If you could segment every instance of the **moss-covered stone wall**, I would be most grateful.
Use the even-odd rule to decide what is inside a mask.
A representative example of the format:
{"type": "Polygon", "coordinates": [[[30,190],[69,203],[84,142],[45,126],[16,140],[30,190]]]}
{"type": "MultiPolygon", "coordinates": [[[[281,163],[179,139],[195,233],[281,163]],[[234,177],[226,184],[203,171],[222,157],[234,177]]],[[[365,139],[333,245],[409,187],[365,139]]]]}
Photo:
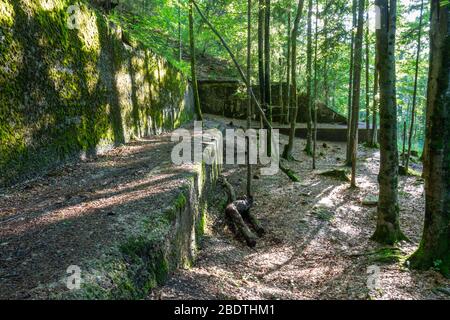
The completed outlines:
{"type": "Polygon", "coordinates": [[[139,44],[127,41],[121,29],[109,22],[103,15],[83,1],[59,0],[0,0],[0,187],[19,181],[63,161],[80,156],[91,156],[136,137],[142,137],[173,129],[192,117],[192,100],[187,79],[167,62],[139,44]],[[75,11],[69,9],[72,4],[78,4],[75,11]]]}
{"type": "MultiPolygon", "coordinates": [[[[199,82],[199,92],[202,110],[205,113],[220,115],[232,118],[245,119],[247,112],[247,99],[245,86],[238,81],[203,80],[199,82]]],[[[319,123],[339,123],[346,124],[348,119],[322,103],[318,104],[318,119],[319,123]]],[[[283,116],[280,100],[280,89],[279,84],[273,84],[271,88],[272,96],[272,111],[273,121],[279,122],[283,116]]],[[[304,124],[307,120],[307,107],[308,99],[305,94],[299,94],[298,99],[299,108],[297,121],[304,124]]],[[[283,84],[283,103],[287,102],[287,84],[283,84]]],[[[253,89],[256,98],[259,99],[260,93],[259,86],[255,85],[253,89]]],[[[291,111],[295,106],[295,102],[292,98],[293,94],[291,94],[291,111]]],[[[257,110],[253,103],[252,110],[257,110]]],[[[259,117],[254,116],[255,119],[259,117]]]]}

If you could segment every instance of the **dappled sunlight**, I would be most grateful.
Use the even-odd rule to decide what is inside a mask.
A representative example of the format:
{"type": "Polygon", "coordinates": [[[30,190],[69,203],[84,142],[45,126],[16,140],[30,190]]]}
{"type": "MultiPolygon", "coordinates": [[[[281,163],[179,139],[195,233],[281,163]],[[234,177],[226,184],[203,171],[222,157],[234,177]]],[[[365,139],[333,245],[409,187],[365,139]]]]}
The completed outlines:
{"type": "Polygon", "coordinates": [[[94,214],[105,214],[105,209],[112,208],[119,206],[127,206],[127,203],[143,200],[151,196],[156,196],[159,194],[164,194],[167,190],[162,184],[155,184],[159,181],[143,180],[139,183],[134,183],[129,186],[130,189],[138,189],[128,191],[114,188],[115,195],[107,195],[112,190],[107,190],[104,192],[106,196],[90,201],[85,201],[66,207],[62,209],[43,213],[39,216],[34,218],[21,218],[16,221],[10,222],[8,228],[2,227],[0,230],[2,237],[15,236],[19,236],[24,233],[29,232],[69,219],[74,219],[82,216],[94,214]]]}
{"type": "MultiPolygon", "coordinates": [[[[445,183],[449,173],[441,153],[448,137],[448,119],[443,115],[442,100],[448,90],[445,59],[427,59],[447,55],[448,48],[438,45],[447,30],[447,8],[437,1],[406,0],[398,9],[393,3],[375,3],[376,29],[364,0],[350,2],[310,1],[191,1],[184,3],[173,0],[0,0],[0,299],[134,299],[252,300],[307,299],[449,299],[450,291],[446,208],[445,183]],[[257,129],[258,140],[273,137],[272,152],[261,142],[237,137],[247,129],[257,129]],[[234,150],[211,139],[211,134],[235,133],[234,150]],[[273,157],[253,156],[264,149],[273,157]],[[429,172],[423,177],[424,163],[429,172]]],[[[207,314],[208,308],[181,305],[173,314],[207,314]]]]}

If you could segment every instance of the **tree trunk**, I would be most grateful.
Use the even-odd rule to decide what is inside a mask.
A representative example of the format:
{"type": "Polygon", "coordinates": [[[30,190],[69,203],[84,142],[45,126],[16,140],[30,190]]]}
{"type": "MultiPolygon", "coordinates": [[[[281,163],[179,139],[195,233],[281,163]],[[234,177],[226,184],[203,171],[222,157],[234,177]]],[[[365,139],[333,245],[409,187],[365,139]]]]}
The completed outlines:
{"type": "Polygon", "coordinates": [[[181,17],[181,5],[180,0],[178,2],[178,33],[179,51],[179,60],[181,63],[183,54],[182,51],[182,44],[183,44],[182,40],[182,36],[181,17]]]}
{"type": "Polygon", "coordinates": [[[380,91],[380,170],[378,178],[379,184],[379,194],[377,227],[372,239],[378,242],[386,244],[393,244],[406,238],[400,230],[399,217],[398,188],[398,169],[397,126],[395,54],[396,16],[396,0],[376,0],[376,4],[380,9],[380,14],[381,28],[377,30],[377,48],[380,91]]]}
{"type": "Polygon", "coordinates": [[[291,106],[291,27],[292,29],[291,22],[291,11],[289,7],[288,18],[288,29],[287,50],[287,58],[286,56],[287,64],[287,90],[286,113],[286,117],[285,122],[288,123],[290,118],[291,110],[290,112],[291,106]]]}
{"type": "Polygon", "coordinates": [[[430,55],[430,66],[428,84],[427,109],[427,126],[426,135],[427,147],[424,171],[425,175],[425,196],[426,200],[424,229],[421,243],[418,249],[410,259],[411,267],[419,269],[437,268],[445,275],[450,278],[450,162],[450,62],[448,58],[450,54],[450,4],[441,6],[438,0],[431,0],[430,55]]]}
{"type": "Polygon", "coordinates": [[[365,94],[366,99],[365,103],[366,119],[365,118],[366,126],[366,139],[368,143],[370,140],[370,79],[369,75],[370,55],[369,32],[369,1],[366,1],[366,26],[365,35],[366,53],[365,64],[365,81],[366,79],[365,86],[365,94]]]}
{"type": "Polygon", "coordinates": [[[280,55],[279,62],[279,104],[282,115],[280,119],[280,124],[281,122],[282,124],[285,113],[285,108],[283,96],[283,77],[284,73],[283,60],[281,56],[280,55]]]}
{"type": "Polygon", "coordinates": [[[264,0],[259,0],[258,15],[258,68],[260,96],[260,102],[264,112],[266,112],[265,99],[265,66],[264,61],[265,63],[264,56],[264,29],[265,17],[264,0]]]}
{"type": "Polygon", "coordinates": [[[291,57],[292,69],[292,84],[293,90],[292,92],[295,105],[294,111],[291,120],[289,139],[288,145],[286,147],[283,153],[283,158],[288,159],[288,160],[293,159],[293,151],[295,134],[296,128],[296,124],[298,112],[297,85],[296,71],[297,67],[297,39],[299,26],[301,17],[303,12],[304,0],[299,0],[298,5],[296,17],[294,21],[294,26],[292,31],[292,35],[291,39],[292,43],[292,53],[291,57]]]}
{"type": "MultiPolygon", "coordinates": [[[[273,118],[272,120],[271,91],[271,66],[270,43],[270,28],[271,6],[271,0],[265,0],[265,7],[264,40],[264,65],[265,69],[264,74],[265,78],[264,83],[264,92],[265,103],[266,109],[268,113],[268,119],[272,124],[273,118]]],[[[268,156],[271,156],[272,148],[271,139],[272,141],[272,133],[270,128],[268,128],[267,143],[267,152],[268,156]]]]}
{"type": "Polygon", "coordinates": [[[313,104],[314,110],[313,117],[314,121],[313,136],[313,164],[312,166],[314,171],[316,168],[316,160],[317,138],[317,126],[318,122],[317,115],[317,95],[318,85],[317,81],[318,63],[317,59],[318,53],[318,23],[319,9],[318,0],[316,0],[316,6],[315,29],[315,37],[314,60],[314,87],[313,104]]]}
{"type": "Polygon", "coordinates": [[[323,72],[324,72],[323,78],[324,96],[325,104],[328,108],[329,104],[329,93],[328,72],[328,12],[329,4],[328,0],[326,0],[325,3],[325,8],[323,12],[324,20],[324,32],[323,30],[324,36],[324,53],[323,51],[324,68],[323,72]]]}
{"type": "Polygon", "coordinates": [[[351,124],[351,148],[352,154],[351,159],[352,169],[351,186],[356,188],[356,170],[358,139],[358,133],[359,115],[361,92],[362,59],[364,22],[364,16],[365,0],[358,0],[358,20],[357,33],[355,39],[354,64],[353,90],[351,124]]]}
{"type": "Polygon", "coordinates": [[[357,0],[353,0],[352,5],[352,18],[353,16],[352,24],[351,39],[350,62],[350,67],[348,98],[348,107],[347,118],[348,122],[347,127],[347,135],[346,158],[346,166],[351,166],[351,154],[352,154],[351,150],[352,146],[351,137],[351,117],[353,89],[352,86],[353,86],[354,64],[354,40],[355,36],[354,29],[356,28],[357,18],[357,0]]]}
{"type": "MultiPolygon", "coordinates": [[[[402,148],[402,156],[401,154],[402,161],[402,165],[405,166],[406,152],[406,144],[407,136],[406,138],[407,132],[407,123],[406,118],[403,123],[403,132],[402,141],[403,139],[402,148]]],[[[407,171],[405,171],[405,174],[407,174],[407,171]]]]}
{"type": "Polygon", "coordinates": [[[195,44],[194,24],[193,13],[193,5],[192,0],[190,0],[189,7],[189,25],[190,45],[191,67],[192,84],[194,95],[194,104],[197,120],[202,121],[203,119],[200,103],[196,73],[196,67],[195,44]]]}
{"type": "Polygon", "coordinates": [[[370,145],[372,148],[376,148],[378,144],[378,108],[379,100],[378,102],[379,84],[379,76],[377,64],[378,65],[377,61],[376,60],[375,65],[374,84],[373,99],[372,120],[372,128],[371,132],[370,145]]]}
{"type": "MultiPolygon", "coordinates": [[[[251,83],[251,15],[252,1],[248,0],[247,17],[248,26],[247,27],[247,80],[251,83]]],[[[247,148],[246,152],[247,168],[247,196],[250,197],[252,196],[252,166],[250,162],[250,144],[249,137],[246,137],[247,141],[246,142],[247,148]]],[[[251,128],[252,106],[251,93],[251,85],[247,89],[248,98],[247,105],[247,131],[251,128]]]]}
{"type": "Polygon", "coordinates": [[[306,112],[307,130],[307,139],[306,144],[305,151],[308,155],[312,155],[312,138],[313,134],[312,129],[312,108],[313,104],[312,85],[312,50],[312,10],[313,4],[312,0],[308,0],[308,10],[307,33],[307,81],[307,108],[306,112]]]}
{"type": "Polygon", "coordinates": [[[410,126],[408,142],[408,151],[406,157],[406,162],[405,167],[406,173],[408,173],[409,167],[409,162],[411,154],[412,140],[415,121],[415,114],[417,98],[418,77],[419,69],[419,65],[421,49],[421,42],[422,28],[423,20],[424,0],[422,0],[421,5],[420,14],[418,39],[417,50],[416,62],[415,71],[414,88],[413,97],[410,126]]]}

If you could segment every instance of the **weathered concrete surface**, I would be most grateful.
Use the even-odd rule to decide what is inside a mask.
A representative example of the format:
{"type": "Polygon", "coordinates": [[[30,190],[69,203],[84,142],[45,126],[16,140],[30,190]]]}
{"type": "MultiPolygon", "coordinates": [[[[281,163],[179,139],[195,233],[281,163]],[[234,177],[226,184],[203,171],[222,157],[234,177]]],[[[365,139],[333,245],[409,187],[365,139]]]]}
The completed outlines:
{"type": "MultiPolygon", "coordinates": [[[[203,112],[232,118],[243,119],[246,117],[247,104],[246,91],[245,87],[238,81],[222,81],[204,80],[199,82],[199,91],[202,109],[203,112]]],[[[348,119],[329,108],[322,103],[318,104],[318,123],[329,123],[346,124],[348,119]]],[[[273,121],[280,122],[282,114],[281,102],[279,98],[280,92],[278,84],[272,84],[272,106],[273,121]]],[[[307,99],[303,94],[298,97],[299,109],[297,122],[306,122],[306,117],[307,99]]],[[[287,100],[287,85],[283,84],[283,105],[287,100]]],[[[256,97],[259,98],[259,86],[254,86],[253,89],[256,97]]],[[[294,106],[294,100],[292,100],[290,105],[291,111],[294,106]]],[[[255,105],[251,107],[255,110],[255,105]]]]}
{"type": "MultiPolygon", "coordinates": [[[[318,140],[334,142],[347,142],[347,125],[328,123],[318,123],[318,140]]],[[[212,114],[205,114],[205,118],[215,121],[219,121],[227,123],[233,122],[233,124],[246,129],[246,120],[225,117],[212,114]]],[[[307,130],[307,125],[304,123],[297,123],[296,128],[296,137],[302,138],[306,138],[307,130]]],[[[281,134],[285,135],[289,135],[290,129],[290,125],[273,122],[272,124],[274,129],[278,129],[281,134]]],[[[360,143],[367,142],[367,131],[364,123],[360,123],[358,133],[360,143]]],[[[252,128],[256,129],[260,129],[260,121],[252,120],[252,128]]]]}

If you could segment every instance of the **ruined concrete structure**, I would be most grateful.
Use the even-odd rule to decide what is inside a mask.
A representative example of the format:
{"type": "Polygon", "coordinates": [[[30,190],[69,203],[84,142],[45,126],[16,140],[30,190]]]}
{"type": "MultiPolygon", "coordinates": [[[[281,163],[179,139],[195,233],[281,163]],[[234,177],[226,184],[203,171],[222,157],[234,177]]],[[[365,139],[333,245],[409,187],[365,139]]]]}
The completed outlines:
{"type": "MultiPolygon", "coordinates": [[[[244,119],[246,116],[247,105],[246,90],[240,81],[226,81],[204,80],[199,82],[199,91],[202,109],[203,112],[233,118],[244,119]]],[[[343,116],[323,104],[319,104],[318,115],[318,122],[321,123],[347,125],[347,119],[343,116]]],[[[274,122],[279,122],[282,114],[282,109],[280,105],[279,93],[280,91],[279,84],[272,84],[272,99],[273,103],[272,112],[274,122]]],[[[297,122],[302,123],[306,122],[306,118],[307,98],[303,95],[299,95],[298,99],[299,103],[299,109],[297,122]]],[[[283,85],[283,103],[287,102],[287,84],[283,85]]],[[[254,86],[253,89],[257,98],[259,98],[259,86],[254,86]]],[[[291,111],[295,104],[293,100],[291,100],[291,111]]]]}

